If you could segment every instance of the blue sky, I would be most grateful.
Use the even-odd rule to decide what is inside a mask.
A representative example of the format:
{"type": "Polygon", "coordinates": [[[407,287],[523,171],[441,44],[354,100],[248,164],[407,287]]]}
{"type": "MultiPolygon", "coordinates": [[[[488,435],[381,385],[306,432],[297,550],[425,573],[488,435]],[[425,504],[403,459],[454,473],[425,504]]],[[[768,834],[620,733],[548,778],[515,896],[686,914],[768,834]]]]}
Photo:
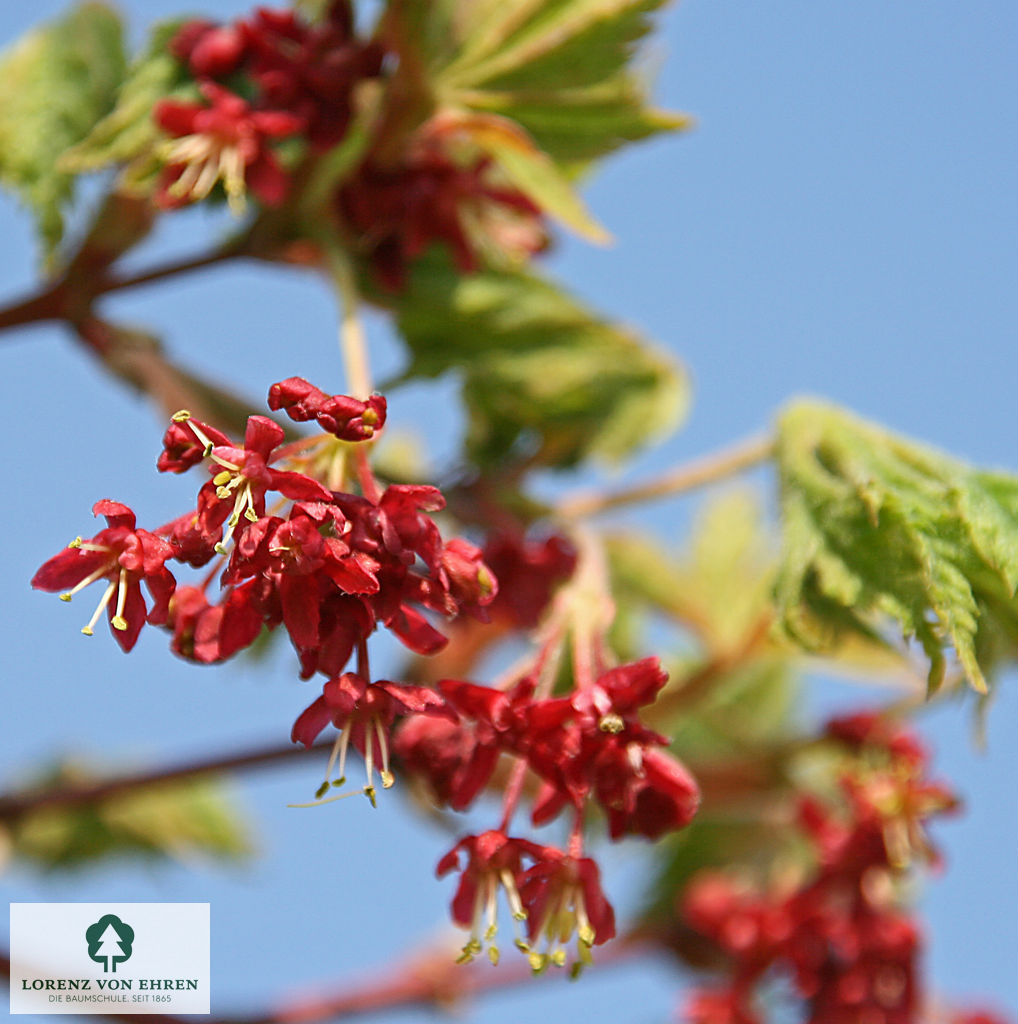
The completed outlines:
{"type": "MultiPolygon", "coordinates": [[[[698,127],[688,134],[636,147],[607,164],[585,191],[591,207],[616,237],[603,251],[565,238],[548,264],[554,273],[607,313],[638,326],[683,359],[694,380],[694,406],[685,430],[633,466],[634,479],[759,431],[792,394],[819,394],[972,461],[1018,471],[1015,428],[1018,202],[1013,184],[1018,138],[1018,64],[1014,59],[1018,7],[995,0],[755,4],[693,0],[666,11],[646,57],[661,105],[694,113],[698,127]]],[[[60,749],[145,764],[282,739],[309,695],[293,681],[289,651],[279,649],[265,668],[239,664],[204,671],[169,658],[158,635],[145,638],[127,660],[103,634],[87,642],[78,633],[80,611],[27,589],[37,564],[90,524],[88,509],[99,496],[128,501],[146,522],[164,521],[187,501],[188,483],[158,477],[152,469],[161,429],[142,401],[109,382],[57,329],[38,327],[2,338],[0,384],[6,421],[7,509],[6,579],[0,597],[7,640],[0,772],[8,779],[60,749]]],[[[9,900],[210,900],[216,1011],[249,1006],[306,983],[326,986],[383,964],[442,926],[451,885],[430,878],[445,839],[410,819],[396,799],[373,812],[357,800],[310,813],[285,808],[313,785],[304,767],[244,779],[235,797],[257,819],[263,856],[235,875],[216,868],[151,870],[118,865],[72,877],[44,879],[19,870],[0,876],[9,900]]],[[[926,886],[924,912],[933,935],[927,970],[935,989],[951,996],[987,996],[1018,1010],[1016,897],[1018,697],[1010,675],[990,716],[987,753],[974,750],[968,714],[945,708],[927,719],[941,773],[955,780],[969,803],[964,817],[938,828],[949,870],[926,886]]],[[[275,379],[297,374],[341,387],[332,299],[323,285],[294,271],[238,267],[118,296],[107,307],[119,319],[156,326],[178,358],[257,396],[275,379]]],[[[568,1020],[596,1011],[635,1024],[670,1019],[679,982],[662,964],[592,973],[580,986],[553,983],[479,1003],[466,1017],[497,1022],[548,1011],[568,1020]]],[[[32,280],[34,255],[27,218],[7,199],[0,203],[0,296],[18,295],[32,280]]],[[[201,213],[176,217],[147,249],[146,260],[198,248],[209,226],[201,213]]],[[[394,422],[410,428],[448,406],[448,387],[413,387],[393,409],[394,422]]],[[[0,7],[0,39],[7,41],[63,5],[41,1],[0,7]]],[[[613,853],[608,885],[615,894],[636,892],[642,863],[638,848],[613,853]]],[[[685,525],[689,502],[652,509],[640,522],[673,536],[685,525]]],[[[383,321],[368,324],[378,371],[398,365],[399,353],[383,321]]],[[[125,3],[135,28],[177,10],[168,0],[125,3]]],[[[840,705],[872,694],[827,682],[821,700],[840,705]]],[[[227,18],[245,7],[220,1],[203,10],[227,18]]]]}

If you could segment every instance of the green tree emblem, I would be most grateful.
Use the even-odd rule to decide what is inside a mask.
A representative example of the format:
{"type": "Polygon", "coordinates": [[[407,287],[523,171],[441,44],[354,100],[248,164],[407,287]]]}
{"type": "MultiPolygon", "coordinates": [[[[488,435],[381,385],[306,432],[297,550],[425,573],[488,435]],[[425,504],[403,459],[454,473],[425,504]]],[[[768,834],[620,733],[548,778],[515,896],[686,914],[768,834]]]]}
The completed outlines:
{"type": "Polygon", "coordinates": [[[93,961],[104,964],[104,973],[115,973],[117,965],[129,959],[132,953],[132,946],[135,935],[133,928],[114,915],[108,913],[86,929],[85,935],[88,946],[88,955],[93,961]]]}

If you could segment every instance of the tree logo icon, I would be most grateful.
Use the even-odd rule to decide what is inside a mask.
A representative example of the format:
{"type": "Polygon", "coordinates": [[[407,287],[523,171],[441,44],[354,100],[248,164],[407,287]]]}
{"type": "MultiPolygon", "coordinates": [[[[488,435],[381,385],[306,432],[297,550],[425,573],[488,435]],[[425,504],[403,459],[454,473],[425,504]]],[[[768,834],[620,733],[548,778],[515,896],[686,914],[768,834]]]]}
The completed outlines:
{"type": "Polygon", "coordinates": [[[132,953],[132,945],[135,935],[133,928],[112,914],[106,914],[86,929],[85,936],[88,946],[88,955],[93,961],[103,964],[104,973],[116,973],[117,963],[122,963],[129,959],[132,953]]]}

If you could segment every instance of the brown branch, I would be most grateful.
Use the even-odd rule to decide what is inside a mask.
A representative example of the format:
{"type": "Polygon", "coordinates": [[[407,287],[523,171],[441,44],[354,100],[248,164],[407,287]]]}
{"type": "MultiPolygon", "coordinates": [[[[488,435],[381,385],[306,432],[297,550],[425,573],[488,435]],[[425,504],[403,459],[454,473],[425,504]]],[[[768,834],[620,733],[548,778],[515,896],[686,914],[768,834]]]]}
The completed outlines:
{"type": "Polygon", "coordinates": [[[233,770],[244,770],[268,766],[302,758],[328,749],[332,744],[320,744],[309,749],[289,744],[272,746],[240,753],[128,774],[81,786],[70,786],[62,789],[21,792],[0,796],[0,822],[12,822],[41,809],[78,807],[98,802],[140,788],[233,770]]]}
{"type": "Polygon", "coordinates": [[[46,284],[27,296],[15,300],[0,310],[0,331],[29,324],[55,320],[73,320],[89,307],[93,299],[101,295],[140,286],[244,256],[246,241],[242,238],[230,242],[211,252],[166,263],[134,275],[115,277],[102,276],[88,282],[59,278],[46,284]]]}
{"type": "Polygon", "coordinates": [[[63,285],[59,283],[37,291],[30,295],[14,302],[0,310],[0,331],[7,329],[30,324],[62,319],[65,314],[63,285]]]}
{"type": "MultiPolygon", "coordinates": [[[[450,953],[443,951],[408,961],[399,968],[395,980],[390,976],[377,978],[358,986],[320,995],[287,1000],[263,1012],[249,1015],[226,1015],[203,1018],[210,1024],[311,1024],[336,1019],[349,1019],[388,1009],[421,1007],[434,1009],[451,1008],[462,998],[533,981],[532,972],[524,960],[494,968],[482,963],[467,966],[455,964],[450,953]]],[[[651,947],[634,936],[621,936],[598,953],[594,970],[622,962],[646,951],[651,947]]],[[[141,1024],[184,1024],[192,1018],[161,1014],[110,1013],[98,1014],[110,1020],[137,1022],[141,1024]]],[[[10,959],[0,952],[0,972],[9,982],[11,970],[10,959]]]]}
{"type": "Polygon", "coordinates": [[[563,517],[572,519],[593,516],[615,508],[679,494],[727,478],[766,460],[774,454],[774,441],[769,437],[754,437],[736,444],[728,448],[677,468],[651,481],[608,493],[582,492],[566,498],[557,505],[557,512],[563,517]]]}

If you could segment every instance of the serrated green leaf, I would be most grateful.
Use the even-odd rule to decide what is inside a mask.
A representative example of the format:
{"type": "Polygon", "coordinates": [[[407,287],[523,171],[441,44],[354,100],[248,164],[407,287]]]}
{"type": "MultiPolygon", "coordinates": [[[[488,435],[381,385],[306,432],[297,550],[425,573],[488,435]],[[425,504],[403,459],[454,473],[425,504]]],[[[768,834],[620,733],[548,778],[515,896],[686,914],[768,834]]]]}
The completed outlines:
{"type": "Polygon", "coordinates": [[[50,254],[63,236],[63,213],[73,194],[74,176],[57,167],[60,155],[84,138],[111,107],[125,71],[121,22],[112,9],[101,3],[91,2],[76,7],[59,20],[29,32],[0,58],[0,182],[14,190],[34,213],[45,252],[50,254]]]}
{"type": "MultiPolygon", "coordinates": [[[[43,807],[18,819],[10,830],[11,854],[48,870],[73,869],[108,857],[187,858],[202,856],[222,860],[235,860],[251,853],[249,830],[220,783],[200,778],[179,781],[156,783],[80,805],[43,807]]],[[[29,791],[37,792],[87,786],[101,779],[79,765],[64,763],[48,771],[29,791]]]]}
{"type": "Polygon", "coordinates": [[[686,377],[678,365],[630,331],[598,318],[550,282],[522,272],[487,271],[464,278],[435,253],[417,264],[406,292],[397,302],[398,326],[409,347],[412,361],[403,377],[434,377],[453,370],[460,375],[469,419],[467,447],[471,460],[489,466],[514,455],[531,455],[541,466],[566,467],[591,456],[614,461],[676,427],[689,401],[686,377]]]}
{"type": "Polygon", "coordinates": [[[92,171],[116,164],[126,163],[147,153],[160,134],[151,113],[157,101],[169,95],[182,78],[181,64],[169,53],[168,43],[183,22],[181,18],[154,26],[147,49],[133,61],[117,93],[114,107],[78,144],[68,149],[61,157],[59,165],[62,170],[73,173],[92,171]]]}
{"type": "Polygon", "coordinates": [[[630,67],[637,43],[651,28],[650,16],[664,0],[446,0],[435,5],[415,26],[427,45],[439,105],[501,114],[522,125],[545,153],[563,164],[581,164],[629,142],[663,131],[686,127],[688,119],[659,112],[648,105],[646,85],[630,67]]]}
{"type": "Polygon", "coordinates": [[[946,668],[945,649],[952,647],[965,677],[978,692],[986,692],[987,650],[1018,642],[1014,596],[1018,575],[1018,478],[983,472],[819,402],[798,402],[780,417],[777,455],[781,478],[784,554],[776,588],[777,602],[786,633],[809,648],[818,648],[844,632],[878,636],[888,618],[897,624],[905,638],[916,638],[930,661],[929,684],[932,691],[941,683],[946,668]]]}

